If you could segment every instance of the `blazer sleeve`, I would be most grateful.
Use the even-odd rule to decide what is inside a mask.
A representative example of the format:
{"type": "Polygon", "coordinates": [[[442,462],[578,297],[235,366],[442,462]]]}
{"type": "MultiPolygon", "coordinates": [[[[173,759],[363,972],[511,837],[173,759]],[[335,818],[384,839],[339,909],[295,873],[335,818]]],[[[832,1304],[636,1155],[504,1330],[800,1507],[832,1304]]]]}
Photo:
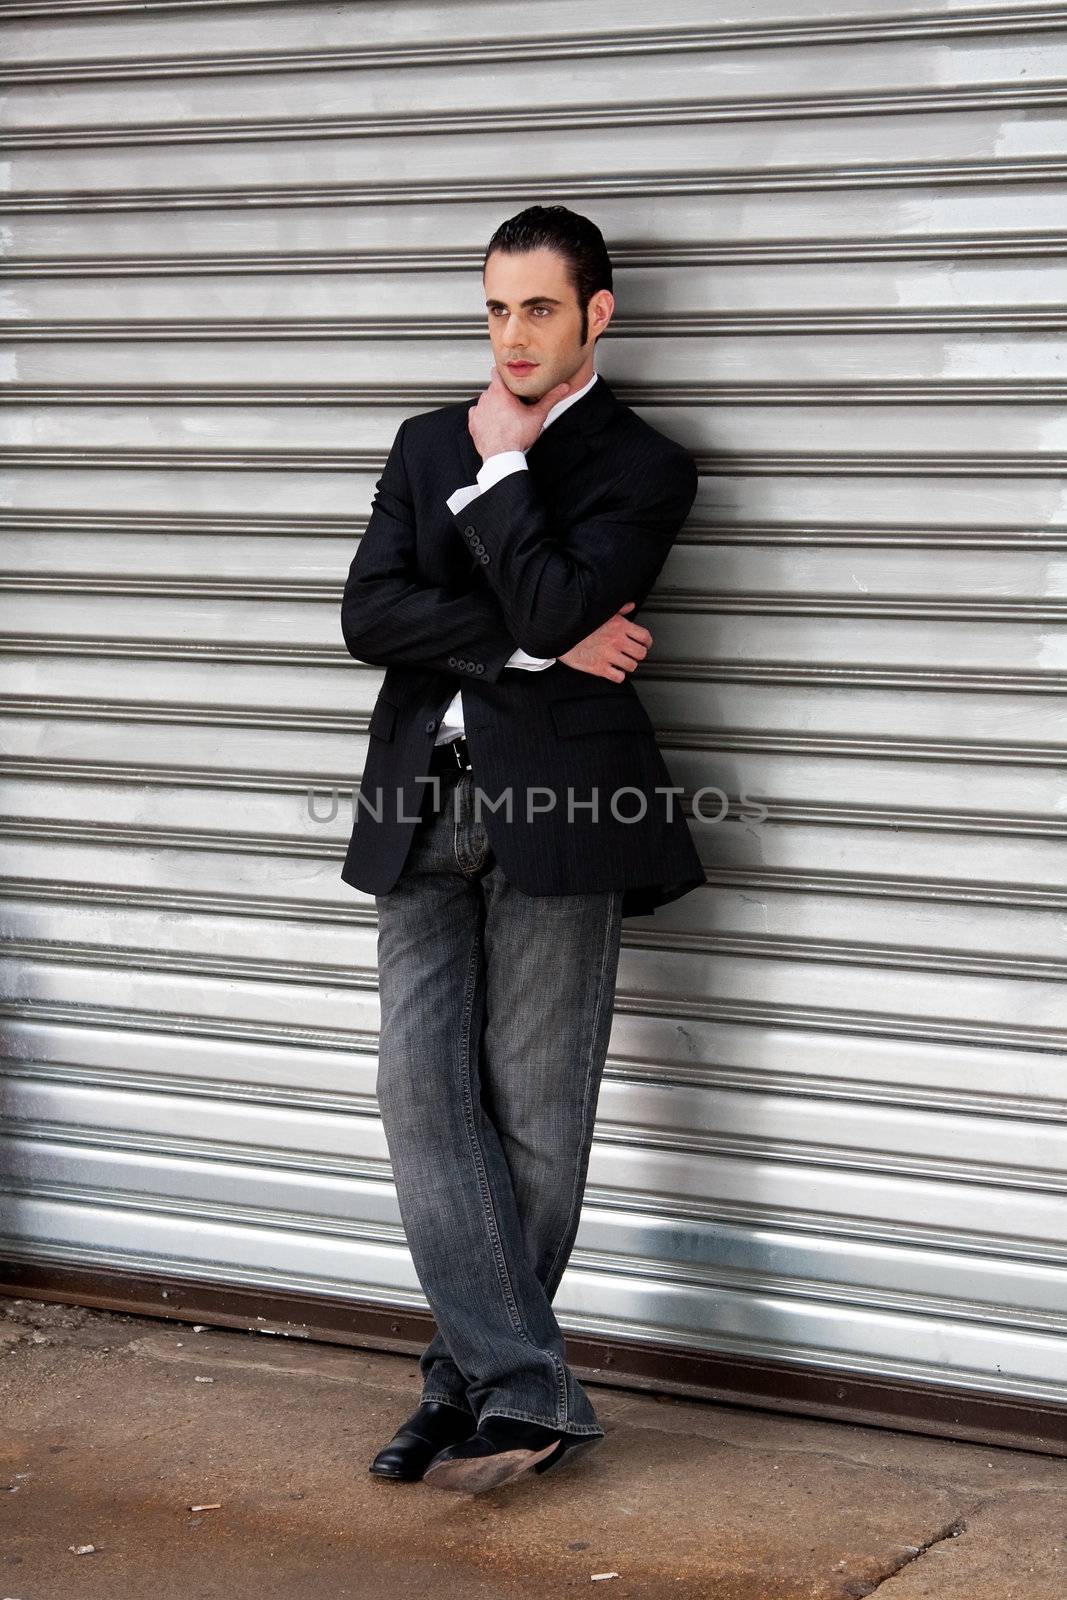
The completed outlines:
{"type": "Polygon", "coordinates": [[[415,514],[403,455],[406,420],[399,428],[376,489],[370,516],[351,563],[341,604],[341,628],[346,647],[356,659],[374,665],[409,665],[445,671],[468,680],[470,669],[457,661],[483,666],[482,681],[496,682],[518,642],[508,632],[500,605],[491,590],[455,591],[420,581],[415,567],[415,514]]]}
{"type": "Polygon", "coordinates": [[[652,586],[692,506],[698,488],[698,473],[692,457],[681,446],[648,459],[644,452],[629,462],[592,513],[577,520],[553,519],[540,496],[532,472],[511,472],[455,515],[461,534],[469,542],[480,540],[484,549],[482,572],[500,604],[506,625],[519,646],[535,656],[561,656],[611,617],[628,600],[636,601],[631,620],[652,586]]]}

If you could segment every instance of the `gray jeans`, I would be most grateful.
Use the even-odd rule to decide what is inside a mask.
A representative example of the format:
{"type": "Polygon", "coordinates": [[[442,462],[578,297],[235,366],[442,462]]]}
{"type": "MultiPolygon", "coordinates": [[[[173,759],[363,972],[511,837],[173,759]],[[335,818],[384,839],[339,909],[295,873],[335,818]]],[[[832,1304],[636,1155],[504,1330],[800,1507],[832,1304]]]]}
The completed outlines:
{"type": "Polygon", "coordinates": [[[476,774],[459,769],[440,778],[440,806],[435,811],[431,786],[400,878],[388,894],[376,896],[381,1020],[377,1092],[407,1244],[438,1330],[421,1357],[422,1401],[442,1401],[473,1413],[529,1420],[570,1434],[603,1435],[589,1397],[565,1361],[564,1338],[551,1304],[577,1234],[600,1084],[610,1034],[620,942],[622,890],[557,896],[529,896],[504,878],[475,807],[476,774]]]}

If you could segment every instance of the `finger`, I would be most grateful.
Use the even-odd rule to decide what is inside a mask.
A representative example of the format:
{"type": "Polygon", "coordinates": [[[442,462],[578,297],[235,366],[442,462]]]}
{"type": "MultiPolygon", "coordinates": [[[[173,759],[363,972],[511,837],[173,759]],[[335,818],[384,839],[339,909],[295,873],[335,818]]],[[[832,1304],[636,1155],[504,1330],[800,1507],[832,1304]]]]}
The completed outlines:
{"type": "Polygon", "coordinates": [[[625,653],[638,659],[642,659],[647,652],[646,646],[639,640],[629,638],[624,635],[617,635],[606,639],[607,647],[617,653],[625,653]]]}
{"type": "Polygon", "coordinates": [[[635,601],[630,601],[623,604],[619,609],[619,614],[630,609],[635,605],[635,601]]]}
{"type": "Polygon", "coordinates": [[[653,640],[649,630],[638,624],[627,624],[624,636],[629,641],[643,644],[646,648],[652,644],[653,640]]]}

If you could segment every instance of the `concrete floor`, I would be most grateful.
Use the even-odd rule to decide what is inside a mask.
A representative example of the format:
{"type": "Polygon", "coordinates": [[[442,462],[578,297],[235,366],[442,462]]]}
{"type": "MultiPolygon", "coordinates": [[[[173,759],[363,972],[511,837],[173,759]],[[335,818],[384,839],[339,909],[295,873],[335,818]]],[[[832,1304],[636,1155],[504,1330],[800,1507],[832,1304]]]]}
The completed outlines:
{"type": "Polygon", "coordinates": [[[851,1600],[874,1593],[884,1600],[1065,1600],[1067,1593],[1067,1460],[712,1403],[661,1399],[589,1384],[607,1436],[602,1445],[545,1478],[531,1475],[477,1498],[374,1479],[368,1461],[419,1401],[414,1359],[126,1315],[0,1298],[0,1600],[408,1600],[522,1600],[577,1591],[613,1600],[707,1597],[711,1600],[851,1600]]]}

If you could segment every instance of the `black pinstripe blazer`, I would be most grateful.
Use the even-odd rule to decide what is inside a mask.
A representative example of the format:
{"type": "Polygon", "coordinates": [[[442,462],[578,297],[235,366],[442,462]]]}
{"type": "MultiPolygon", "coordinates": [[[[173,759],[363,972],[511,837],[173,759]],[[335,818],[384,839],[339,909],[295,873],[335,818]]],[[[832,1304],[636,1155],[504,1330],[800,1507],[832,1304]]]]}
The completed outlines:
{"type": "Polygon", "coordinates": [[[400,875],[426,788],[429,758],[444,709],[460,686],[475,783],[489,799],[481,814],[494,855],[507,878],[528,893],[554,895],[622,887],[624,915],[645,914],[703,884],[705,875],[681,808],[674,784],[631,678],[618,683],[556,663],[538,672],[504,667],[516,646],[538,656],[559,656],[634,599],[634,620],[694,502],[698,472],[688,452],[644,421],[599,377],[591,389],[552,421],[527,452],[527,470],[511,472],[454,516],[445,503],[454,490],[475,480],[481,461],[467,427],[473,398],[406,419],[396,434],[344,590],[340,620],[346,647],[357,660],[387,668],[369,723],[368,747],[342,879],[367,893],[386,894],[400,875]]]}

